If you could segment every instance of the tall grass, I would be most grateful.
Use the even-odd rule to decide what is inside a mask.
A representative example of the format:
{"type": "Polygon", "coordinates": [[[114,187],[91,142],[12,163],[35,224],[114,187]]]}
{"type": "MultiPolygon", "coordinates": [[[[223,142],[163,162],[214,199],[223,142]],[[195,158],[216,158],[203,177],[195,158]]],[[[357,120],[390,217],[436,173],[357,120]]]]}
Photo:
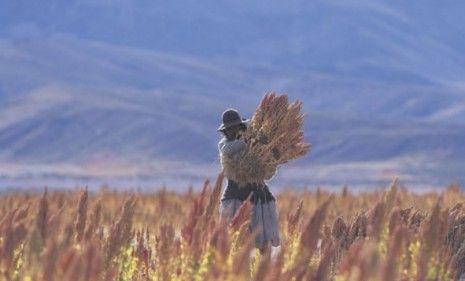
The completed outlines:
{"type": "Polygon", "coordinates": [[[394,182],[386,190],[352,194],[347,187],[340,192],[328,192],[323,190],[298,192],[288,191],[276,193],[282,246],[272,252],[268,249],[261,253],[254,251],[254,233],[249,232],[251,206],[244,203],[230,224],[219,220],[218,207],[223,175],[221,173],[213,185],[206,181],[200,193],[189,192],[178,194],[164,189],[147,195],[134,192],[113,192],[103,189],[95,193],[82,190],[72,192],[44,190],[43,194],[25,193],[11,193],[0,196],[0,280],[217,280],[440,280],[457,280],[465,271],[465,214],[463,210],[464,193],[453,184],[439,193],[414,194],[394,182]]]}

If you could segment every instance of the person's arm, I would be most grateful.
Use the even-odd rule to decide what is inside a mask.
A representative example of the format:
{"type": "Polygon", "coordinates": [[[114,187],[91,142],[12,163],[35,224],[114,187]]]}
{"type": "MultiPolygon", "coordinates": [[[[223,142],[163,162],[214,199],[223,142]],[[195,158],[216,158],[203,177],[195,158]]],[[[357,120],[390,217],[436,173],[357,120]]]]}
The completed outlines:
{"type": "Polygon", "coordinates": [[[277,170],[278,167],[276,166],[270,171],[267,172],[269,173],[265,175],[265,180],[269,180],[276,174],[277,170]]]}
{"type": "Polygon", "coordinates": [[[231,155],[240,151],[241,150],[246,147],[246,143],[242,140],[239,139],[230,141],[225,139],[222,139],[218,144],[218,146],[220,153],[227,155],[231,155]]]}

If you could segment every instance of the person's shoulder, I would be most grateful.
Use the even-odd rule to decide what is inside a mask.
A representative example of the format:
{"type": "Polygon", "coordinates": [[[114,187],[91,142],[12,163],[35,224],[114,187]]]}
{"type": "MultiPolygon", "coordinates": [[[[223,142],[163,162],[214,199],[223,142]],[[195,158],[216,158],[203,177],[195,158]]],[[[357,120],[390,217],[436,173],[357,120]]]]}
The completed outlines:
{"type": "Polygon", "coordinates": [[[222,137],[219,141],[218,144],[218,148],[220,149],[224,146],[227,141],[228,141],[226,137],[222,137]]]}
{"type": "Polygon", "coordinates": [[[222,137],[218,142],[218,144],[223,144],[227,142],[228,141],[226,137],[222,137]]]}

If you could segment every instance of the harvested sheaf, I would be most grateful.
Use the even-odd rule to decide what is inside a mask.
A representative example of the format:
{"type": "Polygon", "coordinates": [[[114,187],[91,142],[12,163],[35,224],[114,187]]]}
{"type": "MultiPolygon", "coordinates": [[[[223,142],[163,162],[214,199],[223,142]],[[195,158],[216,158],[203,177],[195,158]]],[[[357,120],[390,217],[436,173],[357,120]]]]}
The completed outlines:
{"type": "Polygon", "coordinates": [[[301,113],[302,106],[302,102],[296,101],[289,103],[287,94],[278,94],[271,92],[265,95],[252,117],[249,125],[246,130],[240,137],[246,144],[245,148],[239,152],[231,156],[222,155],[221,162],[227,177],[237,182],[241,187],[251,183],[262,185],[266,179],[270,179],[276,172],[279,166],[297,158],[304,156],[310,149],[311,145],[304,142],[304,134],[302,128],[305,115],[301,113]]]}

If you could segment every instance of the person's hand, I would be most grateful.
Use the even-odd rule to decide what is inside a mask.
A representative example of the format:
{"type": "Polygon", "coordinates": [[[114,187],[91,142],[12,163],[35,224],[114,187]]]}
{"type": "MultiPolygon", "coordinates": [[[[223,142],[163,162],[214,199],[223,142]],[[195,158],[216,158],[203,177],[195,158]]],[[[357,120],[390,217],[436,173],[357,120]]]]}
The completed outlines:
{"type": "Polygon", "coordinates": [[[281,154],[279,150],[278,150],[275,146],[272,150],[273,157],[277,160],[279,160],[279,159],[281,156],[281,154]]]}
{"type": "Polygon", "coordinates": [[[258,141],[262,144],[268,144],[269,142],[268,138],[264,135],[260,135],[258,138],[258,141]]]}

